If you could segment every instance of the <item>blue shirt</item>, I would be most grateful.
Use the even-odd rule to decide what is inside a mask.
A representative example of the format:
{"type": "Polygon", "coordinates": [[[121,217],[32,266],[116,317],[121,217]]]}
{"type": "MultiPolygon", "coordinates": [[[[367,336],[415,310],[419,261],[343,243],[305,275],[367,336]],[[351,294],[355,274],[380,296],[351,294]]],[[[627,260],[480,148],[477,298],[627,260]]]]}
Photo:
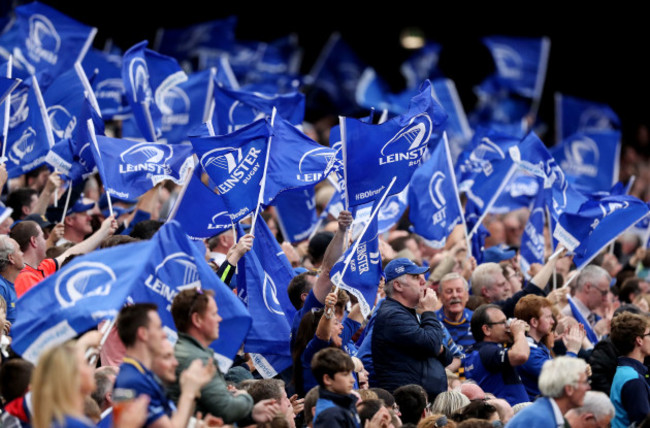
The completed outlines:
{"type": "Polygon", "coordinates": [[[611,422],[612,428],[625,428],[635,422],[638,424],[650,413],[650,387],[645,380],[645,376],[648,372],[647,367],[642,363],[629,357],[618,357],[618,364],[611,388],[610,393],[610,398],[615,408],[615,416],[611,422]]]}
{"type": "Polygon", "coordinates": [[[137,396],[145,394],[151,398],[148,407],[148,413],[145,425],[150,425],[158,419],[166,415],[170,417],[176,409],[173,403],[168,399],[162,386],[158,381],[153,372],[146,368],[138,361],[129,357],[125,357],[122,364],[115,382],[114,388],[122,388],[135,390],[137,396]]]}
{"type": "Polygon", "coordinates": [[[86,428],[95,427],[91,420],[87,419],[81,419],[66,415],[64,418],[63,425],[56,422],[52,423],[52,427],[57,428],[86,428]]]}
{"type": "Polygon", "coordinates": [[[292,324],[291,329],[290,349],[293,351],[295,339],[295,337],[298,331],[300,323],[305,314],[306,314],[313,309],[319,309],[325,306],[324,304],[318,301],[312,290],[311,289],[306,298],[302,308],[295,314],[292,324]]]}
{"type": "Polygon", "coordinates": [[[511,366],[508,357],[508,350],[504,348],[501,344],[490,342],[478,342],[471,347],[464,361],[466,378],[475,380],[484,391],[492,393],[498,398],[503,398],[512,406],[519,403],[529,401],[527,394],[520,377],[515,368],[511,366]]]}
{"type": "Polygon", "coordinates": [[[475,343],[471,330],[471,319],[474,312],[468,309],[464,309],[461,320],[457,322],[452,321],[446,318],[444,314],[443,307],[436,312],[436,315],[450,334],[453,340],[456,345],[464,355],[469,347],[475,343]]]}
{"type": "Polygon", "coordinates": [[[0,294],[4,299],[7,305],[7,320],[14,324],[16,317],[16,305],[17,295],[13,283],[4,278],[5,277],[0,276],[0,294]]]}
{"type": "MultiPolygon", "coordinates": [[[[527,393],[529,397],[529,401],[534,401],[537,396],[541,395],[538,385],[538,380],[544,363],[552,358],[550,351],[545,344],[536,341],[531,337],[527,335],[527,339],[530,350],[529,358],[525,363],[517,368],[527,393]]],[[[565,356],[574,357],[574,359],[577,355],[571,352],[567,352],[565,356]]]]}

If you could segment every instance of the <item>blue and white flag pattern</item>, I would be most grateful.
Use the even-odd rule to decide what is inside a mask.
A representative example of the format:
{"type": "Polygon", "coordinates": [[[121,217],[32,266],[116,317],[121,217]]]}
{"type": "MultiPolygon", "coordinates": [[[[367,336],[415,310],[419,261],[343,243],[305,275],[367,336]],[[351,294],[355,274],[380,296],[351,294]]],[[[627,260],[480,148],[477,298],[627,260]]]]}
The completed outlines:
{"type": "Polygon", "coordinates": [[[400,65],[400,71],[406,81],[407,88],[416,89],[423,80],[433,80],[441,77],[442,74],[438,68],[439,55],[442,48],[440,44],[428,40],[424,46],[416,50],[414,54],[400,65]]]}
{"type": "Polygon", "coordinates": [[[124,83],[122,79],[122,55],[111,54],[95,49],[90,49],[82,63],[85,72],[89,79],[100,109],[102,117],[108,120],[113,119],[119,120],[127,117],[131,112],[130,107],[126,98],[126,93],[124,83]]]}
{"type": "Polygon", "coordinates": [[[171,97],[170,93],[178,84],[187,80],[187,76],[175,59],[160,54],[147,48],[148,41],[143,41],[133,46],[124,54],[122,68],[122,78],[126,93],[126,97],[130,106],[136,122],[143,136],[146,141],[155,141],[162,136],[162,115],[170,112],[165,103],[166,98],[171,97]]]}
{"type": "Polygon", "coordinates": [[[193,164],[191,144],[182,144],[172,145],[149,142],[137,142],[129,140],[112,138],[98,135],[90,146],[107,193],[123,199],[135,199],[163,180],[171,180],[177,184],[183,184],[188,177],[188,170],[193,164]]]}
{"type": "Polygon", "coordinates": [[[594,102],[558,93],[555,94],[555,114],[556,144],[576,133],[586,133],[606,131],[619,130],[622,125],[618,116],[608,105],[594,102]]]}
{"type": "Polygon", "coordinates": [[[277,195],[273,203],[275,208],[280,229],[285,240],[289,241],[293,244],[303,241],[309,238],[318,224],[318,218],[316,210],[315,192],[313,187],[308,187],[303,189],[294,189],[284,191],[277,195]]]}
{"type": "Polygon", "coordinates": [[[529,279],[528,271],[533,263],[544,264],[544,256],[545,244],[544,229],[546,208],[545,201],[545,194],[539,185],[539,191],[535,198],[534,203],[531,208],[529,217],[527,222],[521,239],[520,254],[520,263],[521,269],[525,276],[529,279]]]}
{"type": "Polygon", "coordinates": [[[426,81],[422,86],[418,95],[412,98],[408,113],[394,118],[380,125],[372,125],[356,119],[344,118],[344,152],[345,173],[349,207],[371,202],[379,197],[393,177],[398,177],[390,194],[400,193],[407,185],[412,174],[421,164],[432,134],[442,130],[446,121],[446,114],[432,97],[430,82],[426,81]]]}
{"type": "Polygon", "coordinates": [[[429,246],[436,248],[441,248],[445,245],[446,239],[456,225],[462,222],[462,217],[461,207],[458,201],[459,194],[456,185],[454,172],[452,166],[447,142],[443,140],[435,148],[430,158],[413,174],[409,187],[408,199],[409,203],[409,219],[413,225],[414,232],[424,238],[429,246]]]}
{"type": "Polygon", "coordinates": [[[565,173],[567,180],[579,190],[586,193],[609,190],[613,184],[618,181],[621,144],[621,134],[617,131],[604,131],[600,132],[588,132],[575,134],[569,137],[553,148],[550,152],[565,173]]]}

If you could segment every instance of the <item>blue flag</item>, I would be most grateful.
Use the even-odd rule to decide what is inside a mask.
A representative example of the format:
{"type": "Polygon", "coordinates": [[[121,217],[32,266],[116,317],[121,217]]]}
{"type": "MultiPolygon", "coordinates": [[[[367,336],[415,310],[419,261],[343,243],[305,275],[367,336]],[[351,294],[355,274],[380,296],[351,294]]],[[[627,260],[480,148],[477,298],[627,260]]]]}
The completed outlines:
{"type": "Polygon", "coordinates": [[[439,55],[442,48],[440,44],[431,41],[427,41],[425,45],[417,50],[405,61],[400,65],[400,71],[406,81],[407,88],[416,89],[423,80],[432,80],[442,77],[442,74],[438,68],[439,55]]]}
{"type": "Polygon", "coordinates": [[[178,84],[187,80],[187,76],[174,59],[160,54],[146,48],[148,41],[143,41],[133,46],[123,55],[122,76],[126,93],[126,97],[133,113],[137,125],[146,141],[155,141],[161,137],[162,127],[162,115],[169,112],[164,102],[174,88],[178,84]]]}
{"type": "Polygon", "coordinates": [[[377,215],[378,227],[378,233],[381,234],[386,232],[396,224],[400,220],[408,205],[407,196],[408,198],[408,185],[401,193],[387,197],[386,199],[380,208],[377,215]]]}
{"type": "Polygon", "coordinates": [[[126,97],[126,93],[124,83],[122,79],[122,55],[111,54],[95,49],[90,49],[85,58],[82,64],[85,72],[89,79],[100,109],[102,117],[108,120],[113,119],[123,119],[129,115],[131,111],[126,97]]]}
{"type": "Polygon", "coordinates": [[[335,150],[322,146],[307,136],[301,131],[277,114],[273,119],[272,130],[273,135],[269,147],[268,160],[264,178],[264,185],[263,204],[270,204],[278,193],[288,189],[311,187],[326,178],[332,168],[337,161],[335,150]]]}
{"type": "Polygon", "coordinates": [[[453,81],[449,79],[440,79],[432,81],[432,94],[435,100],[443,107],[444,111],[448,114],[448,118],[445,130],[447,134],[449,142],[449,147],[451,154],[451,158],[455,161],[458,157],[461,151],[465,149],[473,134],[461,102],[455,85],[453,81]]]}
{"type": "Polygon", "coordinates": [[[436,103],[431,94],[430,84],[427,80],[422,86],[419,94],[412,98],[408,113],[394,118],[380,125],[372,125],[356,119],[345,118],[344,153],[346,182],[349,206],[353,206],[371,202],[379,196],[393,177],[398,177],[391,191],[393,194],[401,192],[407,185],[413,172],[421,163],[431,136],[434,131],[441,131],[446,121],[446,115],[440,106],[436,103]]]}
{"type": "Polygon", "coordinates": [[[552,235],[564,246],[575,253],[574,262],[579,269],[590,262],[601,250],[627,229],[631,227],[650,213],[650,208],[648,204],[634,197],[625,195],[615,195],[589,200],[581,205],[577,213],[566,212],[560,215],[558,223],[552,235]]]}
{"type": "Polygon", "coordinates": [[[251,316],[243,305],[232,292],[230,288],[219,279],[205,261],[205,255],[189,241],[177,223],[172,221],[165,223],[152,239],[154,250],[147,260],[147,267],[142,278],[131,291],[131,297],[136,302],[153,302],[158,305],[163,325],[169,336],[174,338],[175,328],[170,310],[171,304],[176,294],[185,289],[199,287],[213,290],[219,310],[219,314],[223,319],[220,323],[220,334],[218,339],[209,346],[224,358],[219,358],[220,366],[229,366],[240,348],[251,326],[251,316]]]}
{"type": "Polygon", "coordinates": [[[35,362],[43,351],[50,347],[64,342],[88,330],[96,327],[102,320],[115,317],[126,301],[131,289],[139,280],[142,286],[142,276],[136,272],[144,269],[155,247],[153,240],[93,252],[77,258],[53,275],[46,278],[17,301],[17,317],[12,329],[12,348],[26,359],[35,362]],[[123,257],[127,250],[130,257],[123,257]]]}
{"type": "Polygon", "coordinates": [[[278,219],[278,223],[284,239],[294,244],[309,238],[317,225],[318,221],[316,210],[315,193],[313,186],[302,189],[287,190],[278,194],[273,203],[278,219]]]}
{"type": "Polygon", "coordinates": [[[496,66],[496,73],[494,77],[499,87],[527,98],[540,98],[544,83],[550,47],[550,38],[521,38],[497,36],[483,38],[483,42],[490,51],[496,66]]]}
{"type": "Polygon", "coordinates": [[[621,125],[618,115],[607,105],[586,100],[557,93],[555,96],[555,116],[556,142],[558,143],[576,133],[587,133],[616,130],[620,129],[621,125]]]}
{"type": "Polygon", "coordinates": [[[21,81],[20,79],[16,79],[4,77],[0,77],[0,103],[2,103],[13,90],[17,88],[21,81]]]}
{"type": "Polygon", "coordinates": [[[287,94],[267,94],[230,89],[215,84],[214,91],[215,107],[212,119],[215,131],[219,135],[230,133],[259,119],[270,117],[275,106],[278,114],[294,125],[298,125],[302,123],[304,116],[304,95],[298,92],[287,94]]]}
{"type": "Polygon", "coordinates": [[[192,152],[192,146],[188,144],[169,145],[160,143],[144,142],[139,143],[134,141],[112,138],[99,135],[94,138],[90,147],[107,193],[123,199],[134,199],[141,195],[163,180],[171,180],[178,184],[182,184],[187,177],[187,170],[193,165],[192,152]]]}
{"type": "Polygon", "coordinates": [[[546,206],[544,192],[539,185],[540,189],[535,198],[534,203],[531,208],[529,217],[527,222],[521,239],[520,254],[520,265],[523,273],[528,278],[528,271],[533,263],[544,264],[544,255],[545,245],[544,230],[546,206]]]}
{"type": "Polygon", "coordinates": [[[77,62],[81,62],[91,45],[98,29],[87,26],[67,16],[48,6],[38,2],[33,2],[16,8],[16,23],[19,35],[19,43],[13,53],[17,61],[23,65],[30,74],[35,74],[45,90],[57,76],[70,69],[77,62]]]}
{"type": "Polygon", "coordinates": [[[194,169],[193,173],[182,198],[179,202],[179,206],[174,218],[180,225],[189,238],[196,240],[200,240],[207,239],[231,227],[232,225],[227,208],[222,198],[200,181],[203,171],[200,167],[194,169]]]}
{"type": "Polygon", "coordinates": [[[539,183],[538,179],[525,171],[521,170],[517,170],[499,197],[498,197],[490,211],[493,214],[504,214],[522,208],[529,208],[533,202],[536,196],[540,191],[544,193],[539,183]]]}
{"type": "Polygon", "coordinates": [[[428,245],[434,248],[443,248],[447,238],[455,226],[462,221],[461,207],[458,198],[459,197],[447,142],[443,140],[436,147],[431,156],[413,175],[410,182],[408,195],[409,205],[409,219],[413,225],[414,232],[426,239],[428,245]]]}
{"type": "Polygon", "coordinates": [[[476,260],[478,265],[483,262],[483,254],[485,243],[485,238],[490,235],[490,234],[486,227],[480,222],[482,219],[482,212],[472,200],[468,199],[465,205],[465,218],[467,231],[477,230],[470,237],[471,254],[476,260]]]}
{"type": "Polygon", "coordinates": [[[201,50],[228,49],[235,43],[235,29],[237,22],[237,17],[232,16],[227,18],[219,20],[214,20],[192,25],[184,28],[164,29],[160,29],[157,34],[154,46],[154,50],[161,53],[175,58],[180,61],[187,60],[197,56],[201,50]]]}
{"type": "MultiPolygon", "coordinates": [[[[9,178],[15,178],[40,166],[43,162],[49,150],[54,144],[54,140],[46,109],[36,77],[34,76],[22,82],[11,96],[10,111],[8,129],[8,135],[3,139],[6,143],[7,170],[9,178]]],[[[0,129],[4,128],[4,115],[0,115],[0,129]]]]}
{"type": "Polygon", "coordinates": [[[376,298],[379,283],[383,272],[381,256],[379,251],[377,215],[370,218],[365,231],[346,251],[338,262],[331,268],[330,275],[333,284],[351,293],[358,299],[362,314],[366,317],[370,314],[376,298]]]}
{"type": "Polygon", "coordinates": [[[256,221],[255,238],[252,250],[244,255],[238,263],[238,288],[245,288],[246,304],[253,319],[252,327],[246,339],[244,350],[259,355],[253,359],[264,378],[272,377],[284,370],[292,364],[289,342],[290,343],[291,323],[296,312],[286,292],[287,287],[294,275],[290,264],[279,245],[266,225],[260,215],[256,221]]]}
{"type": "Polygon", "coordinates": [[[265,118],[229,134],[217,136],[190,138],[203,170],[209,175],[211,181],[210,185],[222,196],[232,222],[236,222],[255,210],[259,202],[260,186],[264,170],[265,161],[268,149],[268,141],[272,131],[271,126],[265,118]]]}
{"type": "Polygon", "coordinates": [[[73,67],[56,77],[51,86],[44,92],[43,96],[55,141],[65,138],[75,139],[78,130],[78,126],[83,105],[87,95],[92,104],[93,102],[98,109],[92,88],[80,63],[75,63],[73,67]]]}
{"type": "Polygon", "coordinates": [[[417,88],[410,88],[396,94],[390,92],[389,85],[381,79],[377,75],[374,69],[369,67],[363,73],[359,81],[355,94],[357,104],[362,107],[369,109],[374,108],[381,110],[387,110],[393,114],[405,114],[408,110],[410,100],[419,93],[417,88]]]}
{"type": "Polygon", "coordinates": [[[273,75],[279,76],[289,74],[297,74],[300,70],[301,51],[295,35],[290,35],[273,41],[269,43],[257,41],[237,41],[227,53],[228,59],[237,78],[243,85],[247,85],[258,82],[262,75],[268,76],[273,75]]]}
{"type": "Polygon", "coordinates": [[[366,67],[366,65],[343,39],[339,33],[333,33],[326,44],[309,74],[308,83],[314,86],[310,93],[310,99],[317,100],[322,97],[326,98],[331,104],[334,111],[347,115],[353,114],[359,110],[355,98],[355,92],[361,76],[366,67]]]}
{"type": "Polygon", "coordinates": [[[85,99],[81,111],[76,138],[72,140],[74,151],[72,167],[68,176],[75,182],[84,179],[95,171],[96,165],[93,153],[91,148],[93,135],[105,135],[104,123],[99,113],[88,99],[85,99]],[[88,120],[92,121],[93,129],[89,129],[88,120]]]}
{"type": "Polygon", "coordinates": [[[621,144],[621,134],[617,131],[603,131],[574,134],[552,149],[550,152],[564,172],[568,181],[576,188],[584,193],[609,190],[612,185],[618,181],[621,144]]]}

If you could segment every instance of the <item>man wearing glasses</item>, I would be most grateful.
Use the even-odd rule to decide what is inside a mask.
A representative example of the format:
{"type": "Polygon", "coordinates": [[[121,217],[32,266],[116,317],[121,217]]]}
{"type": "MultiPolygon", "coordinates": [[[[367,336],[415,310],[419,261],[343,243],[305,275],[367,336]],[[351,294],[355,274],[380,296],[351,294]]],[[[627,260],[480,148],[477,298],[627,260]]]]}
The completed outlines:
{"type": "Polygon", "coordinates": [[[649,371],[644,364],[644,358],[650,355],[650,324],[647,317],[625,312],[612,319],[610,339],[621,355],[618,359],[618,364],[610,392],[610,397],[615,409],[615,417],[612,421],[612,428],[625,427],[640,424],[650,412],[650,387],[645,379],[649,371]]]}
{"type": "Polygon", "coordinates": [[[476,342],[467,352],[464,362],[467,379],[473,379],[486,392],[490,392],[499,398],[503,398],[512,406],[519,403],[530,401],[520,377],[515,368],[525,363],[529,359],[530,350],[525,333],[528,326],[524,321],[516,319],[508,320],[499,306],[492,304],[488,304],[478,307],[472,316],[471,325],[472,333],[476,342]],[[508,348],[503,347],[503,343],[512,343],[508,348]]]}
{"type": "Polygon", "coordinates": [[[587,337],[591,343],[595,345],[598,341],[600,337],[608,333],[607,328],[607,324],[604,320],[599,323],[601,319],[595,312],[606,305],[612,277],[601,267],[594,265],[589,265],[582,270],[576,280],[576,285],[575,294],[568,298],[569,304],[561,312],[566,316],[572,317],[580,323],[584,325],[587,337]]]}

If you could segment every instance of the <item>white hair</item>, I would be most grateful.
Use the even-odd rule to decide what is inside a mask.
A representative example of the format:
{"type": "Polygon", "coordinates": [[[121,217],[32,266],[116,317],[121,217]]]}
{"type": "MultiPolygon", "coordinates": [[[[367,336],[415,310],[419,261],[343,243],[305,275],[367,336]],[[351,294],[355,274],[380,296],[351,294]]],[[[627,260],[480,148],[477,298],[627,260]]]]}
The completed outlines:
{"type": "Polygon", "coordinates": [[[586,373],[587,365],[585,361],[579,358],[561,356],[544,362],[538,381],[540,392],[547,397],[557,398],[561,397],[565,394],[564,387],[570,385],[576,385],[580,379],[580,375],[586,373]]]}

